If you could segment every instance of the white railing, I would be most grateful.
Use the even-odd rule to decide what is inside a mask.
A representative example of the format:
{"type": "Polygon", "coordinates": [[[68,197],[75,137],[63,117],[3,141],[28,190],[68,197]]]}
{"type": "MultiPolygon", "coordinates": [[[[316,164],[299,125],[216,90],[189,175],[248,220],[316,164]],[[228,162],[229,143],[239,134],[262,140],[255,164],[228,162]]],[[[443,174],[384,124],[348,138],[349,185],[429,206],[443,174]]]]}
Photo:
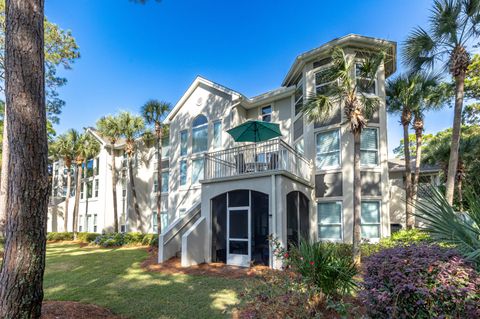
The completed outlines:
{"type": "Polygon", "coordinates": [[[309,183],[311,179],[312,167],[309,161],[282,140],[280,139],[274,139],[269,141],[250,144],[205,154],[205,160],[204,179],[207,180],[238,176],[252,175],[277,171],[285,171],[303,179],[309,183]]]}

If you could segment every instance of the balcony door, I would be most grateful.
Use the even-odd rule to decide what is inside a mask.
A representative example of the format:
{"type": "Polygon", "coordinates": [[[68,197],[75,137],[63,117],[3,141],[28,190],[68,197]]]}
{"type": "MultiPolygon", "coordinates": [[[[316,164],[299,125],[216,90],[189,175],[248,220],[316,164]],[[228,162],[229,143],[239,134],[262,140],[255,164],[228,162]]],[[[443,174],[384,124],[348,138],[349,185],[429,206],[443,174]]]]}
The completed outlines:
{"type": "Polygon", "coordinates": [[[244,267],[248,267],[251,259],[251,221],[250,206],[244,207],[228,208],[227,219],[227,264],[244,267]]]}

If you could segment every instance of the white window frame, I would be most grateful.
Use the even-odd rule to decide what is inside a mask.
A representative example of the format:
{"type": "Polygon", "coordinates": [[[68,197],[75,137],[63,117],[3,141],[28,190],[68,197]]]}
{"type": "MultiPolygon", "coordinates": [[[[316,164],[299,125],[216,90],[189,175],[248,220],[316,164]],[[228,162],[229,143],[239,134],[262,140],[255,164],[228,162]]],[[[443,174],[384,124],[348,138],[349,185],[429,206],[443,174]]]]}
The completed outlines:
{"type": "MultiPolygon", "coordinates": [[[[374,87],[374,91],[373,93],[367,92],[361,92],[360,90],[356,91],[367,96],[377,96],[378,94],[378,87],[377,85],[378,71],[375,75],[373,87],[374,87]]],[[[358,80],[365,80],[369,81],[372,79],[368,78],[359,76],[357,76],[357,66],[362,65],[362,61],[358,60],[355,63],[354,75],[355,83],[356,85],[358,80]]],[[[359,88],[358,85],[357,88],[359,88]]]]}
{"type": "Polygon", "coordinates": [[[304,99],[303,101],[304,95],[304,84],[303,77],[296,85],[295,91],[294,94],[294,115],[295,119],[301,115],[302,113],[300,110],[297,114],[297,108],[296,110],[297,103],[299,103],[301,99],[302,101],[302,108],[304,104],[304,99]],[[301,96],[297,99],[295,99],[295,94],[297,91],[299,87],[300,85],[302,88],[302,92],[301,96]]]}
{"type": "Polygon", "coordinates": [[[194,185],[198,185],[200,184],[200,180],[203,180],[205,177],[205,159],[202,155],[201,157],[196,157],[192,159],[191,163],[192,169],[191,184],[194,185]],[[202,172],[203,170],[203,178],[199,178],[201,177],[199,176],[197,181],[194,181],[194,162],[196,162],[197,161],[202,161],[203,163],[202,172]]]}
{"type": "Polygon", "coordinates": [[[97,223],[98,215],[97,214],[93,214],[93,232],[96,233],[97,233],[98,227],[97,228],[97,223]]]}
{"type": "MultiPolygon", "coordinates": [[[[361,201],[361,205],[364,203],[376,203],[378,206],[378,213],[379,217],[378,219],[378,223],[363,223],[363,221],[361,221],[360,227],[365,226],[378,226],[378,233],[379,237],[377,237],[367,238],[362,235],[361,239],[366,239],[374,242],[379,240],[382,236],[382,204],[381,200],[377,199],[366,199],[361,201]]],[[[362,220],[362,216],[360,216],[361,218],[362,220]]]]}
{"type": "Polygon", "coordinates": [[[183,130],[179,132],[180,136],[180,157],[184,157],[188,155],[188,130],[183,130]],[[185,137],[185,149],[182,148],[182,138],[183,134],[185,137]],[[183,150],[185,151],[184,155],[182,151],[183,150]]]}
{"type": "MultiPolygon", "coordinates": [[[[339,128],[334,128],[332,129],[323,130],[317,131],[315,133],[315,165],[316,171],[323,171],[333,169],[337,169],[342,167],[342,140],[341,129],[339,128]],[[318,153],[317,150],[317,137],[318,135],[332,132],[332,131],[336,131],[338,136],[339,146],[338,151],[339,157],[339,161],[338,165],[332,165],[328,166],[318,167],[317,162],[318,153]]],[[[327,154],[332,153],[334,152],[330,152],[326,153],[321,153],[323,154],[327,154]]]]}
{"type": "Polygon", "coordinates": [[[323,72],[329,68],[331,67],[331,63],[321,66],[314,70],[313,75],[314,75],[313,77],[315,90],[315,94],[317,94],[319,88],[329,85],[338,81],[338,79],[331,81],[319,84],[316,83],[317,74],[323,72]]]}
{"type": "Polygon", "coordinates": [[[317,237],[318,241],[343,242],[344,236],[344,221],[343,202],[340,200],[329,200],[327,201],[318,201],[317,204],[317,237]],[[340,204],[340,223],[322,223],[320,222],[319,213],[319,209],[322,204],[332,204],[330,203],[340,204]],[[341,237],[339,238],[321,238],[320,233],[320,226],[340,226],[340,233],[341,237]]]}
{"type": "Polygon", "coordinates": [[[96,178],[94,180],[94,198],[98,198],[99,192],[99,180],[100,179],[96,178]]]}
{"type": "Polygon", "coordinates": [[[260,114],[261,120],[264,122],[268,122],[263,119],[268,116],[270,117],[270,121],[267,121],[271,123],[273,119],[273,104],[268,104],[270,105],[267,105],[260,107],[260,114]],[[263,111],[266,108],[270,108],[270,112],[264,114],[263,111]]]}
{"type": "Polygon", "coordinates": [[[209,124],[208,117],[203,114],[199,114],[193,119],[192,124],[191,134],[192,136],[192,154],[199,154],[203,153],[208,152],[209,143],[209,139],[208,132],[209,124]],[[205,150],[197,151],[194,150],[195,144],[194,130],[195,131],[202,130],[205,129],[206,131],[207,141],[207,145],[205,150]],[[193,127],[193,122],[194,121],[201,116],[202,116],[206,118],[207,119],[206,123],[193,127]]]}
{"type": "Polygon", "coordinates": [[[188,164],[187,159],[181,159],[179,163],[179,186],[182,187],[186,187],[186,186],[188,183],[188,164]],[[184,174],[185,178],[185,182],[183,184],[182,181],[182,163],[185,163],[185,170],[184,174]]]}
{"type": "MultiPolygon", "coordinates": [[[[152,227],[153,233],[156,233],[157,231],[157,214],[156,207],[152,208],[152,227]]],[[[169,226],[168,219],[168,212],[166,211],[161,211],[160,214],[161,221],[163,220],[162,217],[162,216],[166,216],[165,224],[164,226],[162,222],[162,232],[169,226]]]]}
{"type": "Polygon", "coordinates": [[[376,151],[377,155],[377,163],[375,164],[365,164],[361,163],[361,167],[378,167],[380,164],[380,147],[379,132],[379,128],[377,127],[365,127],[367,128],[363,129],[362,133],[366,130],[375,130],[376,132],[377,148],[376,150],[372,149],[362,149],[360,144],[360,162],[361,160],[361,155],[363,151],[372,152],[372,151],[376,151]]]}
{"type": "Polygon", "coordinates": [[[213,134],[212,145],[213,149],[220,149],[222,146],[222,121],[220,120],[216,120],[214,121],[213,122],[213,134]],[[218,146],[216,143],[216,136],[215,134],[216,126],[219,125],[218,138],[218,146]]]}

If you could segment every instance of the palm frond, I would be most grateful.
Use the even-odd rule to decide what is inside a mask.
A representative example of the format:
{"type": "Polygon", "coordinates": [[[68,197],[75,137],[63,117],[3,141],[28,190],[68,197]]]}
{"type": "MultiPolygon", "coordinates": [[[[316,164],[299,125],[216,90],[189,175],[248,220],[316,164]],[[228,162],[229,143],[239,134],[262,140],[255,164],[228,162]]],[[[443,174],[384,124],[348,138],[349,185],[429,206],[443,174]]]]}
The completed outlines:
{"type": "Polygon", "coordinates": [[[143,105],[141,109],[141,113],[147,124],[157,124],[162,123],[168,114],[172,107],[170,103],[164,101],[154,100],[149,100],[143,105]]]}
{"type": "Polygon", "coordinates": [[[469,211],[463,214],[457,213],[448,203],[442,194],[436,187],[430,186],[423,186],[421,189],[422,198],[417,201],[414,205],[416,209],[415,215],[425,222],[425,229],[434,239],[454,246],[468,259],[480,266],[480,224],[478,224],[480,217],[480,212],[478,202],[478,197],[474,198],[469,211]]]}
{"type": "Polygon", "coordinates": [[[332,95],[328,94],[314,94],[307,97],[306,101],[302,109],[306,117],[309,122],[321,123],[329,119],[332,113],[334,104],[333,100],[332,95]]]}
{"type": "Polygon", "coordinates": [[[430,20],[432,32],[437,40],[441,39],[448,43],[455,44],[459,42],[459,36],[456,32],[461,32],[462,28],[462,23],[460,15],[462,11],[462,5],[460,1],[456,0],[435,0],[434,3],[430,20]]]}
{"type": "Polygon", "coordinates": [[[435,62],[437,58],[436,53],[437,53],[438,45],[435,40],[428,33],[424,28],[417,27],[410,33],[404,43],[404,49],[402,53],[403,60],[406,66],[410,67],[412,70],[417,71],[423,68],[433,68],[435,62]]]}
{"type": "Polygon", "coordinates": [[[366,94],[362,92],[360,95],[360,99],[363,111],[364,116],[367,121],[371,119],[375,113],[379,108],[380,104],[380,98],[377,96],[369,95],[371,94],[366,94]]]}

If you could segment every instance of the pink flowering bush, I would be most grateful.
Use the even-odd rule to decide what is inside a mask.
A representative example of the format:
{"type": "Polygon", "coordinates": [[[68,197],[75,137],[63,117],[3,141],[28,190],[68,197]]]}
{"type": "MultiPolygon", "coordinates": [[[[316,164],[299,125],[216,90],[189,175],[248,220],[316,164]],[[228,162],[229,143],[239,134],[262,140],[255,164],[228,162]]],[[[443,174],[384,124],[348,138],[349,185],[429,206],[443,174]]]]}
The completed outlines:
{"type": "Polygon", "coordinates": [[[383,250],[364,259],[364,276],[363,289],[359,295],[366,307],[368,316],[374,318],[480,318],[480,276],[476,271],[473,265],[468,262],[455,250],[444,248],[437,245],[417,245],[401,246],[383,250]]]}

